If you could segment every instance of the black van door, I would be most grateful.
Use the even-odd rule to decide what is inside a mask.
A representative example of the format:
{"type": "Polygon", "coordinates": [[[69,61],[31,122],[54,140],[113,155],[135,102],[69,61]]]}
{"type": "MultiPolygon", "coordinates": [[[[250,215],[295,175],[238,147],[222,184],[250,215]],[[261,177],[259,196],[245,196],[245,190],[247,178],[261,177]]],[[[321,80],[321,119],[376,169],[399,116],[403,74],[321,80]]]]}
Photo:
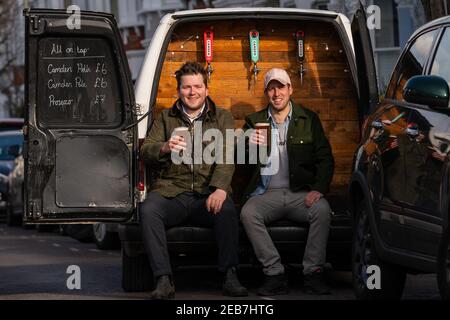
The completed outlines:
{"type": "Polygon", "coordinates": [[[129,68],[115,19],[112,15],[82,12],[79,20],[62,10],[33,9],[25,12],[26,31],[26,105],[25,148],[24,152],[25,164],[25,222],[30,223],[116,221],[126,221],[132,216],[135,206],[134,187],[136,179],[137,135],[134,110],[134,95],[129,68]]]}

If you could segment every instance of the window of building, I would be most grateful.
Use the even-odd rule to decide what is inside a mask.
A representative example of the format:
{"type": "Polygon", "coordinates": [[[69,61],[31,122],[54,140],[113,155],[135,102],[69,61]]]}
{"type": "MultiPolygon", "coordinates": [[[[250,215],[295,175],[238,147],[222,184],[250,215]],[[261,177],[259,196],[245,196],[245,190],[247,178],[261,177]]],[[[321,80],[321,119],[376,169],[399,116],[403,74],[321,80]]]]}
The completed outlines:
{"type": "Polygon", "coordinates": [[[395,1],[387,0],[375,0],[372,2],[380,8],[381,29],[375,29],[375,45],[377,48],[384,47],[399,47],[399,39],[398,16],[397,5],[395,1]]]}

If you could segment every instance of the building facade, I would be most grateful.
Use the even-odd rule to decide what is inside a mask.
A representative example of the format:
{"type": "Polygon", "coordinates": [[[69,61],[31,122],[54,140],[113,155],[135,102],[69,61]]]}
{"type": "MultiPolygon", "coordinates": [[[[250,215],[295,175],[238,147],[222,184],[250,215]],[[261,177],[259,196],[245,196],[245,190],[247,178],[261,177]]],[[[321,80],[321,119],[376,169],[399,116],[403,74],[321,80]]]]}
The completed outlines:
{"type": "MultiPolygon", "coordinates": [[[[380,29],[370,29],[375,63],[378,79],[378,83],[381,93],[384,93],[391,75],[394,66],[407,40],[416,29],[425,23],[425,13],[422,4],[420,0],[366,0],[362,1],[368,9],[373,5],[379,7],[380,29]]],[[[312,4],[313,7],[321,6],[324,8],[345,14],[351,20],[359,5],[359,0],[315,0],[312,4]]],[[[365,12],[368,16],[376,14],[376,9],[365,12]]]]}

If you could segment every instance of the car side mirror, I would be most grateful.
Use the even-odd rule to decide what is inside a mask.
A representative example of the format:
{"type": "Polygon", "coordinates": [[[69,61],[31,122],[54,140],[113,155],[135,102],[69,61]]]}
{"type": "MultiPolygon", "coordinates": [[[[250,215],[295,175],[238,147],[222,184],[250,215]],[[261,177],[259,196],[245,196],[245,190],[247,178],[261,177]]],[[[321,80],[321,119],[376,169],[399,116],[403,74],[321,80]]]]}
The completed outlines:
{"type": "Polygon", "coordinates": [[[423,75],[411,77],[404,86],[403,95],[404,99],[408,102],[416,104],[426,105],[433,109],[445,111],[442,109],[449,110],[449,87],[447,81],[441,77],[432,75],[430,76],[424,76],[423,75]]]}
{"type": "Polygon", "coordinates": [[[8,154],[12,156],[17,157],[21,154],[21,146],[17,145],[13,145],[8,148],[8,154]]]}

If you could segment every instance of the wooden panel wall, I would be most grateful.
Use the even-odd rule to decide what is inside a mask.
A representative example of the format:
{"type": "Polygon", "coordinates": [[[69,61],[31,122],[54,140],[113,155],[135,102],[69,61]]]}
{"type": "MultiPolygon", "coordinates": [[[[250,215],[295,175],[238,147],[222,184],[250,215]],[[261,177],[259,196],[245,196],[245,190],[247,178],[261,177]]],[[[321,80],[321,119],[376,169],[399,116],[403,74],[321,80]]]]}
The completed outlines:
{"type": "Polygon", "coordinates": [[[350,70],[340,39],[332,24],[303,21],[280,21],[268,20],[248,21],[221,21],[184,24],[178,26],[173,35],[163,65],[156,105],[156,114],[172,105],[176,98],[176,82],[174,72],[186,61],[198,61],[206,65],[203,54],[203,33],[206,28],[213,27],[214,33],[214,59],[212,65],[214,69],[209,86],[209,93],[218,106],[230,110],[235,118],[235,127],[242,127],[246,115],[264,108],[266,104],[263,88],[263,76],[270,68],[279,67],[287,70],[293,83],[294,92],[293,99],[318,113],[333,149],[336,165],[332,188],[345,187],[350,176],[353,153],[359,140],[359,130],[356,97],[350,70]],[[262,69],[255,84],[253,77],[249,46],[248,33],[252,28],[260,31],[260,61],[257,66],[262,69]],[[300,29],[305,31],[305,39],[306,57],[304,66],[307,70],[302,85],[299,78],[294,33],[300,29]]]}

